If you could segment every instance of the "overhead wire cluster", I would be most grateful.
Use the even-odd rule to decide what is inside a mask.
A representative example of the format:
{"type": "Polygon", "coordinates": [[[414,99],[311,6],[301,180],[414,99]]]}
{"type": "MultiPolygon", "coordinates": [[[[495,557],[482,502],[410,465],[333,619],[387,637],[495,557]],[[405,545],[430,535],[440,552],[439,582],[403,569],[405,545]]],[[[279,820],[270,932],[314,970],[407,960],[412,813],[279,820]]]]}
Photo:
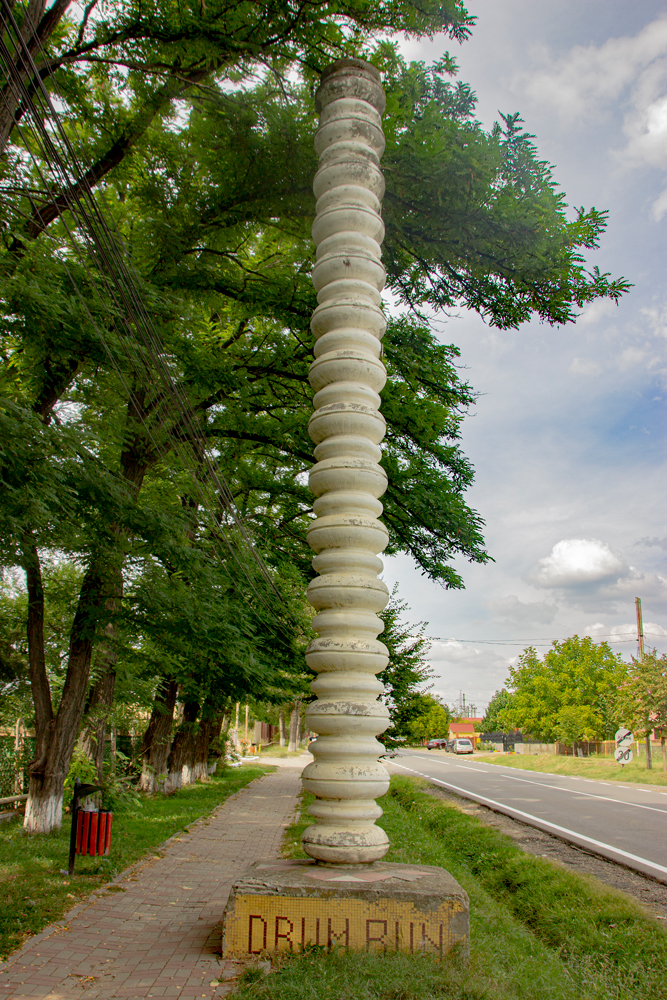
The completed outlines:
{"type": "MultiPolygon", "coordinates": [[[[226,555],[235,562],[275,628],[288,621],[294,625],[270,572],[237,508],[231,488],[219,466],[202,443],[202,429],[191,402],[171,373],[164,345],[142,297],[140,277],[130,262],[120,233],[101,208],[102,192],[95,195],[81,160],[44,83],[29,46],[20,29],[8,0],[1,0],[0,66],[4,71],[6,86],[20,109],[15,124],[35,170],[51,202],[58,200],[70,214],[74,227],[62,213],[59,219],[104,315],[113,312],[112,325],[123,331],[118,340],[125,362],[129,362],[134,384],[130,384],[117,350],[91,312],[85,296],[67,264],[63,262],[75,293],[129,399],[136,402],[135,410],[157,455],[174,450],[191,476],[191,488],[209,521],[212,539],[226,570],[226,555]],[[156,375],[162,397],[158,411],[164,416],[177,417],[184,432],[166,448],[155,432],[155,421],[148,421],[138,403],[135,385],[156,393],[156,375]],[[250,555],[264,584],[261,589],[224,527],[211,513],[221,505],[235,530],[241,549],[250,555]],[[104,302],[98,286],[99,280],[112,306],[104,302]],[[39,151],[43,163],[36,157],[33,147],[39,151]]],[[[27,189],[22,192],[29,201],[35,218],[42,221],[36,193],[27,189]]],[[[45,63],[50,60],[35,33],[32,39],[45,63]]],[[[61,100],[56,81],[52,76],[53,93],[61,100]]]]}
{"type": "MultiPolygon", "coordinates": [[[[567,637],[524,639],[459,639],[451,637],[443,637],[436,640],[447,643],[510,645],[543,645],[566,641],[567,637]]],[[[593,639],[608,639],[615,640],[620,643],[636,641],[636,632],[632,632],[597,634],[593,636],[584,636],[593,639]],[[621,638],[621,636],[630,636],[633,638],[621,638]]],[[[666,638],[662,633],[645,632],[644,635],[661,638],[666,638]]]]}

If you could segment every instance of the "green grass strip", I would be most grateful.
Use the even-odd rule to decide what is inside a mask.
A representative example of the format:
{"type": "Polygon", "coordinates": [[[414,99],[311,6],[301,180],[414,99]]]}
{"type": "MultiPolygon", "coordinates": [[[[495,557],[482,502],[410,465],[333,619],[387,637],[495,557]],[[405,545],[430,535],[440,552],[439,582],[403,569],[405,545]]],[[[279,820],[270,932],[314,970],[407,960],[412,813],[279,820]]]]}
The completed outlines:
{"type": "Polygon", "coordinates": [[[68,864],[70,828],[70,817],[65,815],[62,829],[46,835],[27,835],[16,819],[0,825],[0,957],[4,959],[27,938],[57,920],[99,886],[107,882],[166,840],[218,806],[229,796],[253,780],[275,768],[252,764],[225,770],[208,781],[185,787],[170,797],[142,797],[140,804],[126,811],[114,813],[111,850],[110,857],[77,857],[74,877],[70,878],[61,874],[68,864]]]}
{"type": "MultiPolygon", "coordinates": [[[[599,885],[595,880],[573,875],[549,861],[525,854],[507,837],[421,790],[426,783],[411,778],[393,777],[389,795],[381,801],[385,812],[381,822],[393,843],[387,860],[446,867],[469,893],[471,906],[471,955],[468,964],[456,956],[441,963],[428,956],[352,954],[314,949],[301,956],[280,959],[275,972],[264,978],[259,969],[249,968],[234,1000],[576,1000],[645,1000],[667,996],[667,936],[656,922],[620,894],[599,885]]],[[[303,858],[299,837],[308,821],[305,813],[286,833],[285,854],[303,858]]]]}
{"type": "Polygon", "coordinates": [[[581,776],[586,778],[627,784],[632,783],[667,786],[667,772],[663,772],[661,760],[656,760],[652,769],[646,769],[645,762],[636,759],[622,767],[612,758],[593,756],[585,758],[575,758],[562,755],[486,754],[475,754],[475,758],[485,763],[544,773],[581,776]]]}
{"type": "MultiPolygon", "coordinates": [[[[429,833],[431,863],[445,866],[469,892],[479,885],[553,952],[579,980],[581,987],[606,1000],[636,1000],[667,995],[667,935],[658,923],[625,896],[589,878],[576,875],[547,860],[525,853],[508,837],[422,791],[415,779],[393,777],[386,807],[386,826],[393,843],[398,842],[392,829],[401,813],[407,813],[415,825],[429,833]]],[[[409,856],[416,851],[412,842],[402,850],[403,860],[427,862],[423,848],[417,848],[418,858],[409,856]]]]}

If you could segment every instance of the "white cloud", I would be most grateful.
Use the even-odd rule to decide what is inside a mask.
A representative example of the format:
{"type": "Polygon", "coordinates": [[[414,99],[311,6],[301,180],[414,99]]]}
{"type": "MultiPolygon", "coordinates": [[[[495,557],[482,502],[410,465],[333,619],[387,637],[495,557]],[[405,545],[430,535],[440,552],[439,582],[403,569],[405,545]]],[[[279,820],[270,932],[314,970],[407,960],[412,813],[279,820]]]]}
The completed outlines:
{"type": "MultiPolygon", "coordinates": [[[[623,129],[626,139],[625,144],[613,154],[618,164],[626,168],[651,167],[664,170],[667,163],[667,15],[662,15],[644,27],[637,35],[611,38],[600,45],[574,46],[562,56],[555,58],[545,44],[533,50],[540,68],[517,73],[512,88],[543,110],[556,115],[570,128],[574,122],[596,124],[605,113],[617,113],[620,107],[624,110],[623,129]]],[[[658,222],[667,212],[667,188],[651,205],[652,218],[658,222]]]]}
{"type": "Polygon", "coordinates": [[[601,582],[621,573],[624,567],[622,559],[610,549],[607,544],[597,539],[578,539],[573,538],[562,540],[555,544],[550,555],[538,561],[539,568],[532,578],[539,587],[566,587],[601,582]]]}
{"type": "Polygon", "coordinates": [[[667,536],[662,538],[646,536],[633,543],[636,546],[642,545],[648,547],[657,547],[667,552],[667,536]]]}
{"type": "Polygon", "coordinates": [[[616,312],[618,307],[608,299],[598,299],[591,303],[587,303],[584,307],[582,312],[577,319],[577,325],[579,328],[591,325],[596,325],[602,320],[616,312]]]}
{"type": "Polygon", "coordinates": [[[667,339],[667,305],[660,307],[645,307],[641,308],[640,312],[645,318],[654,335],[667,339]]]}
{"type": "MultiPolygon", "coordinates": [[[[611,644],[630,643],[637,642],[636,622],[610,626],[598,622],[584,630],[584,634],[588,635],[594,638],[604,639],[611,644]]],[[[651,639],[667,636],[667,629],[654,622],[644,622],[645,646],[650,649],[652,645],[651,639]]]]}
{"type": "MultiPolygon", "coordinates": [[[[607,105],[618,100],[626,89],[634,85],[643,92],[644,102],[659,82],[663,69],[662,62],[667,54],[667,16],[662,16],[648,24],[634,37],[610,38],[601,45],[574,46],[561,58],[554,58],[546,45],[535,48],[534,53],[542,68],[517,74],[514,80],[513,90],[524,94],[535,103],[550,108],[568,122],[595,117],[607,105]]],[[[659,128],[660,114],[646,118],[646,127],[659,128]]]]}
{"type": "Polygon", "coordinates": [[[575,357],[570,366],[570,370],[574,375],[587,376],[594,376],[599,375],[602,371],[602,365],[598,362],[590,359],[575,357]]]}
{"type": "Polygon", "coordinates": [[[651,214],[655,222],[660,222],[667,212],[667,189],[665,189],[652,205],[651,214]]]}
{"type": "Polygon", "coordinates": [[[636,625],[631,623],[612,626],[608,626],[600,622],[598,622],[584,629],[584,634],[596,639],[605,640],[612,644],[631,642],[636,639],[636,625]]]}
{"type": "Polygon", "coordinates": [[[513,658],[504,657],[489,646],[476,647],[473,643],[465,643],[455,640],[439,640],[432,644],[429,660],[437,676],[434,680],[433,693],[442,697],[445,702],[452,704],[457,700],[460,692],[465,692],[467,703],[475,704],[478,712],[483,712],[494,692],[504,686],[513,658]]]}
{"type": "Polygon", "coordinates": [[[667,636],[667,629],[666,629],[657,623],[651,622],[644,622],[644,633],[646,641],[646,646],[651,647],[656,644],[650,640],[667,636]]]}
{"type": "Polygon", "coordinates": [[[667,96],[664,92],[667,72],[664,68],[661,74],[646,74],[640,79],[634,95],[632,111],[625,118],[625,131],[628,136],[628,142],[623,155],[627,160],[660,168],[664,168],[667,157],[667,96]]]}
{"type": "Polygon", "coordinates": [[[626,603],[632,601],[634,597],[639,595],[645,600],[650,600],[654,606],[661,606],[667,596],[667,579],[659,573],[643,572],[630,565],[625,572],[615,580],[603,581],[598,593],[599,598],[626,603]]]}
{"type": "Polygon", "coordinates": [[[520,625],[539,624],[546,624],[552,622],[558,610],[557,606],[546,602],[523,602],[515,595],[511,595],[494,600],[489,603],[490,608],[498,618],[520,625]]]}
{"type": "Polygon", "coordinates": [[[646,351],[638,347],[629,346],[621,352],[617,359],[617,365],[623,371],[640,363],[648,356],[646,351]]]}

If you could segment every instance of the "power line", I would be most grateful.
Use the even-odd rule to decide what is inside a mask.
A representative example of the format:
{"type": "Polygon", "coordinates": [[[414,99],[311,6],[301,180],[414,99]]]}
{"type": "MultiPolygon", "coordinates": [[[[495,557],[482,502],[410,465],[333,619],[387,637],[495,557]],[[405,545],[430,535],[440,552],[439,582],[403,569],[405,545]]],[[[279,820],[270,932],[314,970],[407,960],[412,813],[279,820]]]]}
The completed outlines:
{"type": "MultiPolygon", "coordinates": [[[[558,637],[554,638],[546,637],[531,639],[461,639],[450,637],[433,637],[433,641],[482,644],[533,645],[566,641],[569,637],[558,637]]],[[[632,642],[637,640],[634,632],[625,632],[623,633],[612,633],[592,635],[585,635],[584,638],[599,639],[615,639],[619,642],[632,642]],[[628,639],[621,639],[617,637],[626,635],[633,636],[628,639]]],[[[644,635],[667,639],[667,635],[645,631],[644,635]]]]}
{"type": "MultiPolygon", "coordinates": [[[[243,519],[236,508],[232,491],[218,466],[214,465],[202,444],[202,427],[189,401],[171,375],[164,347],[148,313],[138,287],[137,274],[129,267],[120,234],[110,229],[78,160],[77,154],[52,102],[6,0],[2,0],[9,39],[19,62],[30,67],[34,87],[44,112],[39,110],[5,42],[0,39],[0,57],[5,64],[8,84],[33,123],[30,132],[52,174],[61,180],[61,191],[57,191],[46,178],[28,141],[24,145],[49,196],[63,201],[73,218],[93,261],[98,261],[96,270],[115,309],[112,325],[121,324],[127,335],[120,340],[120,348],[140,386],[154,389],[152,371],[157,373],[164,395],[155,397],[157,416],[175,418],[170,442],[158,441],[140,405],[135,405],[136,413],[157,454],[174,451],[191,475],[194,492],[207,515],[220,504],[229,515],[239,538],[259,570],[269,593],[280,601],[279,609],[272,607],[258,589],[222,525],[216,520],[210,534],[215,547],[219,549],[221,539],[275,626],[283,616],[291,618],[268,568],[255,548],[243,519]],[[50,133],[44,123],[50,118],[55,126],[55,135],[50,133]],[[215,502],[211,504],[211,482],[216,490],[215,502]],[[182,432],[175,436],[180,421],[182,432]],[[72,190],[80,192],[80,196],[72,195],[72,190]]],[[[92,316],[79,287],[65,261],[66,272],[104,349],[130,400],[136,399],[136,389],[129,385],[115,351],[92,316]]],[[[108,317],[110,309],[103,301],[75,234],[61,214],[61,222],[101,306],[108,317]]],[[[35,205],[31,192],[26,192],[35,216],[40,219],[40,208],[35,205]]],[[[37,47],[46,60],[46,54],[37,38],[37,47]]],[[[23,128],[16,122],[17,129],[23,137],[23,128]]]]}

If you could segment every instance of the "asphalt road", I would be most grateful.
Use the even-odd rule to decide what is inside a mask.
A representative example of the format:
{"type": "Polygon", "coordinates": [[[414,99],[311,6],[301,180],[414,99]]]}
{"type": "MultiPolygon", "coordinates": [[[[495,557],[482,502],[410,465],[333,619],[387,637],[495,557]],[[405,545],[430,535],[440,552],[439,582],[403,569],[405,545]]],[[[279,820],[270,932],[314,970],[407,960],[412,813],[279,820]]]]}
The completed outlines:
{"type": "Polygon", "coordinates": [[[406,750],[390,761],[400,772],[422,776],[434,783],[602,856],[648,875],[667,885],[667,792],[644,788],[639,785],[620,785],[583,778],[548,774],[493,764],[486,764],[473,757],[457,756],[440,751],[406,750]]]}

